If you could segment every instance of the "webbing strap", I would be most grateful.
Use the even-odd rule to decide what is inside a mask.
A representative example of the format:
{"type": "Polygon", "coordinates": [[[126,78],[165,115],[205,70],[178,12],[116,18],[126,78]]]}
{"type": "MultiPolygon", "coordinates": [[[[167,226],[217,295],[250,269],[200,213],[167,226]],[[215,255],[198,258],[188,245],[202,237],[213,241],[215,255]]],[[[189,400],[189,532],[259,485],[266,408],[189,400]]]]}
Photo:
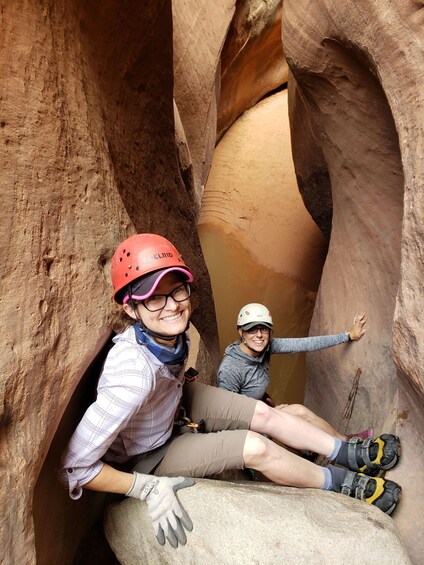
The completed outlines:
{"type": "Polygon", "coordinates": [[[357,461],[358,445],[360,441],[359,438],[353,438],[348,441],[348,460],[349,468],[356,471],[359,471],[359,467],[357,461]]]}

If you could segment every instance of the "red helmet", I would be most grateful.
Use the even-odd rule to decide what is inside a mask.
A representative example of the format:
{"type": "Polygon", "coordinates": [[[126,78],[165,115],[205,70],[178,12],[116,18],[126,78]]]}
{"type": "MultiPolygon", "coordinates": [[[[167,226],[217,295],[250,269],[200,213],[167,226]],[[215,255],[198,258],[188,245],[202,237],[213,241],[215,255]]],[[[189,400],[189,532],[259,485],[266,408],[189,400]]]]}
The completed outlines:
{"type": "Polygon", "coordinates": [[[120,244],[113,255],[111,266],[111,274],[114,291],[114,300],[120,304],[123,304],[123,297],[118,293],[130,283],[148,274],[162,269],[182,271],[187,277],[188,282],[192,282],[193,278],[190,270],[185,263],[175,246],[165,238],[159,235],[153,234],[137,234],[127,239],[120,244]]]}

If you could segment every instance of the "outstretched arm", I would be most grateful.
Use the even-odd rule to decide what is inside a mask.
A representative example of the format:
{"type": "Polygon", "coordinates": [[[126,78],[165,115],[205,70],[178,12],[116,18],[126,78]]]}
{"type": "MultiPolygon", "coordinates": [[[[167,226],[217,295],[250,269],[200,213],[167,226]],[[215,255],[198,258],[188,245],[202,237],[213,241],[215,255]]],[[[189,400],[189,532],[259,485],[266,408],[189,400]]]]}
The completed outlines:
{"type": "Polygon", "coordinates": [[[366,331],[364,327],[367,320],[367,316],[364,312],[355,316],[353,325],[350,330],[339,334],[319,336],[314,336],[303,338],[271,338],[271,346],[270,350],[271,354],[280,353],[292,353],[314,351],[330,347],[351,341],[357,341],[363,336],[366,331]]]}

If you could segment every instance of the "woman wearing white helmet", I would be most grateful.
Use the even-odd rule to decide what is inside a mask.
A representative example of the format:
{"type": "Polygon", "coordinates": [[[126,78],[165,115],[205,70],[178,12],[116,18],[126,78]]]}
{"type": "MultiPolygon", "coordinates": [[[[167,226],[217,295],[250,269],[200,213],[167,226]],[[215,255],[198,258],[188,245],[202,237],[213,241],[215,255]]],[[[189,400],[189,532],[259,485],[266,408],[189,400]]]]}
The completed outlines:
{"type": "MultiPolygon", "coordinates": [[[[227,390],[265,401],[270,405],[275,406],[272,400],[266,392],[270,382],[269,368],[271,355],[314,351],[360,339],[366,331],[364,327],[367,320],[366,314],[362,313],[355,316],[353,325],[350,330],[339,334],[301,338],[277,338],[271,337],[273,325],[271,313],[267,307],[258,303],[251,303],[242,307],[237,318],[237,328],[241,339],[229,345],[226,349],[217,374],[217,383],[219,387],[227,390]]],[[[302,418],[319,428],[342,439],[346,438],[323,419],[301,404],[280,404],[278,408],[302,418]]],[[[355,436],[363,439],[372,436],[373,430],[369,428],[359,433],[346,436],[349,438],[355,436]]]]}

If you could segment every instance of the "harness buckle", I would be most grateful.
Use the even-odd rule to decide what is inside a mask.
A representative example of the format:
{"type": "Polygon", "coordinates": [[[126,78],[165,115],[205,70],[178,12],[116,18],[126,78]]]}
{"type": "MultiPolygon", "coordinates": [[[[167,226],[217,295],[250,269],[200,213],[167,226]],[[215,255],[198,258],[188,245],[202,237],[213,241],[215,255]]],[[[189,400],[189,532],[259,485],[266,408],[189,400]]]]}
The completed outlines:
{"type": "Polygon", "coordinates": [[[197,370],[191,367],[190,368],[186,370],[184,374],[185,380],[185,382],[189,382],[190,383],[196,381],[199,373],[197,370]]]}

